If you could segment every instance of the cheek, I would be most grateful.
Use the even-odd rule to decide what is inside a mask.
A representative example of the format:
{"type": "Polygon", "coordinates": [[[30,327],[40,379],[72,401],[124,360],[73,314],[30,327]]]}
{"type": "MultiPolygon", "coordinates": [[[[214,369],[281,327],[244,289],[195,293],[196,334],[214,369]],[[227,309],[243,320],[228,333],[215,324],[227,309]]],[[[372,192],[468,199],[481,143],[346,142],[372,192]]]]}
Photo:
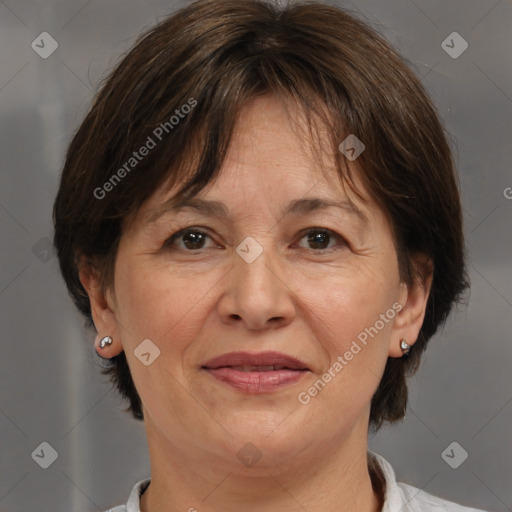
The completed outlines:
{"type": "Polygon", "coordinates": [[[325,413],[325,409],[332,411],[333,424],[338,425],[350,424],[358,418],[369,405],[381,379],[387,359],[390,333],[395,312],[392,307],[396,293],[391,281],[387,280],[382,273],[367,271],[329,281],[329,285],[323,289],[328,294],[316,292],[317,301],[312,293],[310,297],[311,303],[315,303],[314,316],[316,325],[315,340],[325,355],[323,371],[310,388],[301,389],[303,403],[307,401],[312,415],[325,413]]]}
{"type": "Polygon", "coordinates": [[[189,275],[181,277],[164,266],[157,266],[152,262],[134,258],[129,263],[128,258],[120,258],[116,267],[116,294],[119,307],[117,317],[125,333],[126,341],[131,345],[139,343],[148,337],[160,347],[174,352],[182,350],[184,345],[200,327],[202,317],[206,314],[205,307],[207,300],[205,293],[215,287],[219,280],[218,276],[204,274],[191,279],[189,275]]]}
{"type": "Polygon", "coordinates": [[[320,281],[302,283],[301,290],[308,295],[307,302],[327,328],[331,335],[337,339],[336,344],[343,348],[347,341],[355,338],[361,331],[373,325],[384,314],[391,308],[396,299],[399,288],[398,276],[393,267],[379,268],[361,267],[348,272],[334,273],[320,281]]]}
{"type": "Polygon", "coordinates": [[[141,258],[135,263],[135,258],[130,259],[121,257],[116,266],[116,293],[118,308],[116,315],[121,329],[123,345],[133,379],[146,410],[152,415],[160,415],[162,394],[164,394],[169,411],[177,417],[184,417],[182,403],[188,401],[180,385],[173,385],[175,379],[183,381],[182,366],[184,354],[193,340],[197,338],[206,313],[203,306],[205,291],[214,286],[218,279],[212,281],[208,288],[202,285],[210,279],[200,279],[180,278],[167,269],[146,262],[141,258]],[[135,352],[140,343],[147,339],[151,340],[161,352],[152,364],[146,366],[137,359],[135,352]]]}
{"type": "MultiPolygon", "coordinates": [[[[378,265],[368,265],[349,273],[339,274],[329,280],[325,287],[318,287],[317,296],[315,315],[317,326],[315,334],[317,341],[326,355],[324,371],[317,386],[310,390],[313,395],[317,393],[312,400],[314,409],[333,408],[339,412],[339,422],[347,421],[346,414],[358,416],[369,403],[380,382],[387,361],[389,342],[395,311],[392,307],[396,300],[399,281],[397,271],[391,264],[386,266],[378,265]]],[[[311,303],[315,302],[312,296],[311,303]]]]}

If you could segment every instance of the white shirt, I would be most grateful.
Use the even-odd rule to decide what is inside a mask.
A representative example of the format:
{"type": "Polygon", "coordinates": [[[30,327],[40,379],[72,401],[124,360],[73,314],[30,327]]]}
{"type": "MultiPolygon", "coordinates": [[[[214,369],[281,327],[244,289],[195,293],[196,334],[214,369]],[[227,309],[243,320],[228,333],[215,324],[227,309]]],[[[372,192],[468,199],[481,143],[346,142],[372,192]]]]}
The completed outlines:
{"type": "MultiPolygon", "coordinates": [[[[369,455],[373,457],[382,471],[385,481],[385,500],[381,512],[486,512],[481,509],[469,508],[434,496],[417,488],[407,484],[397,482],[394,471],[390,463],[381,456],[373,452],[369,451],[369,455]]],[[[146,489],[152,479],[148,478],[137,483],[134,487],[129,497],[127,504],[118,506],[108,510],[105,512],[140,512],[140,497],[146,489]]]]}

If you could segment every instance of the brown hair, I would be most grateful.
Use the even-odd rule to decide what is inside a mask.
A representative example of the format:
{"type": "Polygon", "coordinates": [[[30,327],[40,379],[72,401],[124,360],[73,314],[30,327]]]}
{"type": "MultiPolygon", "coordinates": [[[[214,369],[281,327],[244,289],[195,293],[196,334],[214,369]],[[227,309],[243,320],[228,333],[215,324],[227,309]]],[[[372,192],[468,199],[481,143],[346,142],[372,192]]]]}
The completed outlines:
{"type": "MultiPolygon", "coordinates": [[[[98,269],[105,289],[113,284],[113,271],[123,220],[137,211],[145,200],[160,187],[183,183],[177,197],[194,196],[218,175],[240,112],[249,100],[269,92],[295,103],[307,118],[310,132],[315,118],[328,130],[328,143],[332,146],[340,179],[351,181],[346,159],[338,147],[348,134],[356,134],[366,147],[357,161],[365,187],[387,214],[393,227],[401,279],[411,285],[421,270],[413,266],[411,256],[418,251],[427,254],[434,263],[433,280],[421,332],[408,357],[388,359],[382,379],[371,403],[370,424],[376,431],[384,421],[394,422],[404,416],[407,402],[406,376],[416,372],[422,351],[468,285],[465,263],[460,198],[451,154],[442,125],[422,85],[395,50],[371,28],[339,7],[314,1],[295,2],[282,6],[262,0],[198,0],[174,13],[141,36],[131,50],[105,80],[88,113],[69,146],[54,209],[55,244],[63,276],[74,302],[92,325],[90,302],[77,274],[79,258],[98,269]],[[150,145],[149,138],[155,143],[145,157],[135,160],[134,150],[150,145]],[[191,173],[189,165],[193,147],[197,160],[191,173]]],[[[129,404],[133,417],[143,419],[140,397],[135,388],[124,352],[106,361],[104,370],[129,404]]]]}

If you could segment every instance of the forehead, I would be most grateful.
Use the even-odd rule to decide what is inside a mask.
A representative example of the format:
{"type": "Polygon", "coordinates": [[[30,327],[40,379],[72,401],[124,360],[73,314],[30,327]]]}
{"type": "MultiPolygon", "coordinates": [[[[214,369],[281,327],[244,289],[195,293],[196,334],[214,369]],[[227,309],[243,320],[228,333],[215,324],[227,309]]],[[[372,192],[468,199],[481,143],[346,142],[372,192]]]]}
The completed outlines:
{"type": "MultiPolygon", "coordinates": [[[[241,111],[223,164],[217,177],[206,186],[195,200],[183,200],[174,196],[182,184],[178,183],[171,190],[159,189],[142,208],[143,222],[152,222],[164,212],[169,211],[176,213],[186,208],[217,217],[231,216],[230,205],[241,201],[239,196],[244,196],[247,201],[253,200],[255,195],[271,197],[278,205],[280,213],[305,213],[331,207],[337,207],[357,216],[359,220],[368,222],[369,213],[366,204],[369,199],[358,176],[359,172],[355,164],[351,164],[351,173],[355,185],[362,198],[358,198],[340,178],[336,169],[331,147],[326,135],[320,151],[308,135],[308,126],[300,110],[269,94],[254,99],[246,104],[241,111]],[[207,194],[211,201],[204,201],[207,194]]],[[[317,124],[318,136],[325,135],[326,128],[317,124]]]]}
{"type": "Polygon", "coordinates": [[[282,99],[273,94],[267,94],[253,99],[244,106],[239,115],[228,152],[227,158],[232,162],[240,159],[245,164],[259,164],[264,165],[270,161],[275,165],[284,164],[300,164],[299,167],[307,167],[311,172],[319,168],[319,162],[329,167],[334,157],[329,141],[327,129],[322,123],[313,123],[311,127],[315,129],[314,133],[309,133],[309,126],[306,120],[304,111],[287,99],[282,99]],[[315,151],[320,144],[321,152],[315,151]],[[311,139],[315,134],[315,142],[311,139]]]}

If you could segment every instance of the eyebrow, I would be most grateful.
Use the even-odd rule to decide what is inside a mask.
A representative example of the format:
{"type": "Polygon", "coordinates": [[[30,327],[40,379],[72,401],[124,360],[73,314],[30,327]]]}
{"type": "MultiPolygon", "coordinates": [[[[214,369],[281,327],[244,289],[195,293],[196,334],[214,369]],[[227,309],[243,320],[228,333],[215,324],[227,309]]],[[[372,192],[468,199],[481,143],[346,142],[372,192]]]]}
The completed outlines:
{"type": "MultiPolygon", "coordinates": [[[[191,209],[210,217],[225,218],[229,217],[229,212],[224,203],[218,201],[195,198],[176,200],[174,198],[167,201],[155,210],[148,214],[147,223],[153,223],[165,213],[172,213],[176,214],[186,209],[191,209]]],[[[324,198],[308,197],[291,201],[285,211],[283,215],[294,214],[304,215],[317,210],[335,207],[341,209],[358,218],[365,224],[369,222],[368,217],[351,201],[347,199],[339,201],[335,201],[324,198]]]]}

